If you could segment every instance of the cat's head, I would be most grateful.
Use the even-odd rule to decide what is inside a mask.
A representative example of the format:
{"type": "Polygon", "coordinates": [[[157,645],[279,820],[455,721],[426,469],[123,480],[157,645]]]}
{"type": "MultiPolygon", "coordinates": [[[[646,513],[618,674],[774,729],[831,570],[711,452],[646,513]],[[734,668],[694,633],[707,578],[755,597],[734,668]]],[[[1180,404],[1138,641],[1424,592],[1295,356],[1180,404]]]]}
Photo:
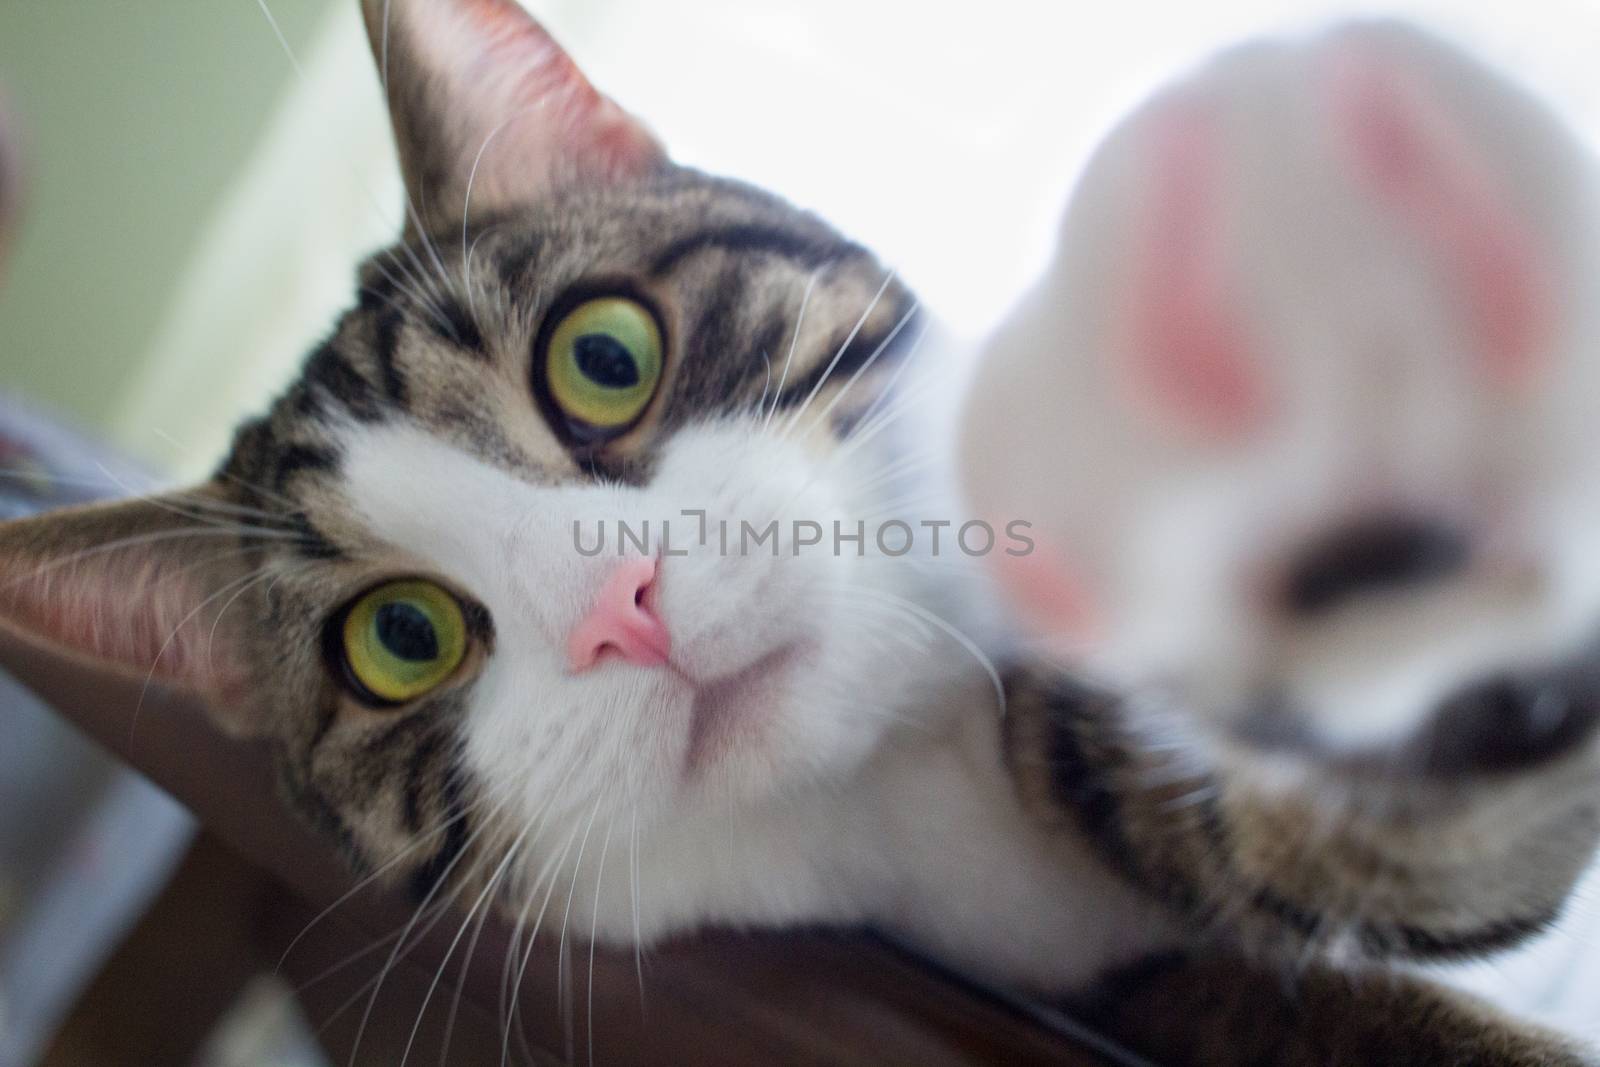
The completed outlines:
{"type": "Polygon", "coordinates": [[[1277,901],[1319,935],[1343,933],[1338,916],[1391,916],[1423,931],[1409,947],[1490,946],[1546,922],[1594,847],[1600,734],[1600,322],[1592,292],[1600,275],[1600,180],[1586,150],[1541,103],[1482,64],[1414,27],[1377,21],[1235,48],[1160,93],[1110,134],[1086,169],[1068,209],[1052,269],[989,347],[965,425],[966,482],[981,512],[1034,518],[1035,554],[999,561],[1014,602],[1087,679],[1145,709],[1165,709],[1162,751],[1238,751],[1240,774],[1271,796],[1267,818],[1237,834],[1263,872],[1234,891],[1293,883],[1277,901]],[[1336,827],[1354,827],[1350,849],[1336,847],[1336,827]],[[1499,938],[1454,937],[1499,923],[1499,938]],[[1377,823],[1340,815],[1376,810],[1377,823]]]}
{"type": "Polygon", "coordinates": [[[388,96],[410,203],[405,239],[362,265],[359,300],[266,415],[245,425],[213,480],[188,492],[51,515],[0,528],[0,617],[34,636],[133,672],[198,691],[230,729],[276,739],[293,794],[360,858],[375,865],[415,845],[405,866],[436,874],[474,839],[551,855],[586,826],[637,825],[639,833],[843,773],[872,748],[886,721],[875,708],[902,683],[881,657],[902,568],[810,541],[812,529],[867,516],[884,491],[874,455],[897,413],[885,390],[919,332],[910,295],[868,252],[770,194],[673,165],[641,124],[599,93],[515,0],[368,0],[364,11],[388,96]]]}

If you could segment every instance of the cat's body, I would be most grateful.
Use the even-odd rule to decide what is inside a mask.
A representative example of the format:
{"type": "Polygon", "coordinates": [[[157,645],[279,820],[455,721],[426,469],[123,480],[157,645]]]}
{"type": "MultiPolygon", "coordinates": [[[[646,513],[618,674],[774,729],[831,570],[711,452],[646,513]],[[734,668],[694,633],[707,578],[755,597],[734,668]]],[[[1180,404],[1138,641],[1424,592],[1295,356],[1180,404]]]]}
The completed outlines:
{"type": "Polygon", "coordinates": [[[224,725],[273,743],[288,794],[357,867],[408,884],[419,900],[499,909],[517,931],[645,944],[705,926],[874,925],[985,976],[1079,1004],[1122,1038],[1176,1062],[1583,1062],[1567,1044],[1403,978],[1394,961],[1481,953],[1519,940],[1550,922],[1600,833],[1586,660],[1566,679],[1580,728],[1498,744],[1514,758],[1486,778],[1472,761],[1505,738],[1473,738],[1455,773],[1396,781],[1313,753],[1272,751],[1209,730],[1173,692],[1084,685],[1060,662],[1020,657],[991,674],[988,591],[952,535],[964,519],[946,491],[953,426],[925,414],[919,383],[951,373],[926,352],[917,302],[869,253],[771,195],[671,165],[644,129],[589,86],[544,33],[508,0],[370,0],[363,7],[387,90],[411,202],[405,239],[362,267],[359,300],[266,415],[243,426],[216,477],[196,490],[0,527],[8,627],[201,692],[224,725]],[[901,556],[875,536],[892,519],[915,537],[944,522],[945,550],[901,556]]]}

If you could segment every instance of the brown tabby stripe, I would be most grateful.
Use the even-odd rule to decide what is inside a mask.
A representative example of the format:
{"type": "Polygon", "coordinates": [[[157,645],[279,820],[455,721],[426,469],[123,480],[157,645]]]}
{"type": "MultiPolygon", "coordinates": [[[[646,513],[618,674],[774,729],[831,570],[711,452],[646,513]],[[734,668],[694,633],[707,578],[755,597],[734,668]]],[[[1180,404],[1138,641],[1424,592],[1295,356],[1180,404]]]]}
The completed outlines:
{"type": "Polygon", "coordinates": [[[423,827],[422,795],[425,773],[438,754],[443,742],[443,735],[437,730],[429,732],[417,745],[410,758],[402,798],[402,812],[406,827],[413,834],[420,833],[423,827]]]}
{"type": "Polygon", "coordinates": [[[405,324],[405,318],[399,310],[390,307],[379,314],[374,328],[373,353],[380,370],[384,392],[390,401],[402,408],[407,404],[409,391],[404,375],[397,362],[397,349],[405,324]]]}
{"type": "Polygon", "coordinates": [[[772,312],[752,336],[751,350],[759,359],[758,370],[753,370],[768,388],[776,388],[781,370],[781,363],[787,351],[787,340],[791,331],[790,324],[784,315],[778,312],[772,312]]]}
{"type": "Polygon", "coordinates": [[[648,270],[652,276],[659,277],[672,271],[686,259],[709,249],[718,249],[738,253],[765,252],[776,254],[814,268],[860,252],[857,247],[846,242],[821,242],[783,229],[755,224],[744,224],[707,229],[691,233],[677,239],[665,247],[650,264],[648,270]]]}
{"type": "Polygon", "coordinates": [[[1364,943],[1375,954],[1389,955],[1402,952],[1419,958],[1438,959],[1473,959],[1512,947],[1548,930],[1560,919],[1558,908],[1534,915],[1501,920],[1457,932],[1430,931],[1410,924],[1362,924],[1358,932],[1364,943]]]}
{"type": "Polygon", "coordinates": [[[1151,799],[1127,791],[1126,783],[1141,780],[1130,746],[1115,722],[1114,701],[1064,679],[1053,679],[1046,688],[1050,781],[1054,801],[1075,820],[1110,866],[1202,925],[1210,925],[1221,911],[1243,899],[1251,909],[1307,942],[1334,926],[1351,933],[1373,954],[1435,959],[1466,958],[1513,945],[1550,927],[1558,917],[1556,910],[1493,920],[1459,930],[1432,930],[1412,924],[1365,920],[1332,922],[1320,911],[1292,902],[1271,885],[1256,885],[1238,868],[1232,830],[1217,799],[1214,779],[1193,782],[1194,798],[1182,821],[1166,820],[1170,829],[1202,836],[1196,852],[1206,857],[1208,867],[1192,870],[1172,861],[1186,852],[1153,850],[1126,831],[1124,805],[1149,805],[1151,799]]]}
{"type": "Polygon", "coordinates": [[[303,373],[302,383],[308,391],[302,396],[311,397],[314,389],[342,407],[359,422],[370,423],[382,418],[382,409],[373,383],[360,374],[331,341],[324,344],[310,357],[303,373]]]}
{"type": "Polygon", "coordinates": [[[306,747],[304,762],[308,767],[314,763],[317,750],[330,734],[339,717],[339,697],[331,692],[318,703],[316,710],[316,720],[306,747]]]}
{"type": "Polygon", "coordinates": [[[315,527],[307,515],[302,511],[298,511],[287,517],[298,538],[288,544],[305,559],[330,561],[347,558],[346,552],[315,527]]]}
{"type": "MultiPolygon", "coordinates": [[[[503,290],[509,293],[529,293],[538,291],[538,285],[533,273],[544,249],[544,241],[539,235],[525,235],[506,242],[506,247],[499,249],[493,257],[492,264],[497,278],[503,290]]],[[[474,231],[470,236],[470,241],[476,241],[481,231],[474,231]]]]}
{"type": "Polygon", "coordinates": [[[284,493],[290,481],[298,474],[305,472],[327,473],[336,470],[338,465],[338,456],[333,450],[310,445],[296,444],[289,446],[278,454],[272,484],[274,491],[280,494],[284,493]]]}
{"type": "MultiPolygon", "coordinates": [[[[399,303],[397,284],[388,269],[375,270],[359,284],[357,295],[358,305],[361,310],[371,313],[375,313],[399,303]]],[[[387,254],[380,251],[379,257],[387,254]]],[[[375,256],[373,263],[378,262],[375,256]]]]}
{"type": "Polygon", "coordinates": [[[779,410],[791,408],[807,399],[820,382],[826,380],[843,384],[883,347],[873,364],[874,367],[888,368],[905,355],[911,340],[916,334],[914,326],[922,313],[913,310],[903,314],[890,329],[873,333],[863,330],[845,347],[836,364],[832,365],[834,356],[849,335],[848,331],[840,334],[836,343],[828,349],[827,356],[796,382],[792,379],[775,401],[779,410]]]}
{"type": "Polygon", "coordinates": [[[454,300],[445,299],[438,303],[438,315],[427,315],[426,320],[436,336],[452,345],[457,349],[480,361],[488,361],[489,354],[477,325],[462,307],[454,300]]]}
{"type": "Polygon", "coordinates": [[[697,414],[722,402],[753,374],[764,374],[764,364],[759,353],[749,350],[740,312],[748,299],[744,273],[735,266],[727,266],[718,271],[709,289],[711,296],[702,308],[691,329],[681,358],[683,362],[679,388],[671,399],[672,415],[681,415],[686,407],[695,408],[697,414]]]}
{"type": "Polygon", "coordinates": [[[358,875],[370,871],[371,865],[337,806],[310,782],[298,782],[289,786],[286,791],[313,829],[333,841],[342,855],[358,875]]]}
{"type": "Polygon", "coordinates": [[[446,759],[440,785],[444,808],[445,830],[443,842],[430,858],[415,870],[410,880],[410,891],[414,899],[421,901],[450,873],[457,859],[464,851],[470,835],[469,818],[464,806],[463,773],[456,759],[446,759]]]}

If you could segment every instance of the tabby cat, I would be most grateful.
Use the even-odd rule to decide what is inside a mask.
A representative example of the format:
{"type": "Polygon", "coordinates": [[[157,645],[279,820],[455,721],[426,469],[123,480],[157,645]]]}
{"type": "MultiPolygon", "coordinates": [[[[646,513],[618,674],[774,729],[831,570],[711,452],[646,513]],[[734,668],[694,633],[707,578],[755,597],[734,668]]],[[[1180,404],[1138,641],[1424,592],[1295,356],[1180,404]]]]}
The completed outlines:
{"type": "Polygon", "coordinates": [[[1589,734],[1517,763],[1519,788],[1561,798],[1534,832],[1494,821],[1501,793],[1445,783],[1423,799],[1478,812],[1477,832],[1452,835],[1447,863],[1429,848],[1383,849],[1389,834],[1427,840],[1417,823],[1380,812],[1331,827],[1314,857],[1286,849],[1317,815],[1316,795],[1273,775],[1270,756],[1209,747],[1176,716],[1160,736],[1110,693],[1041,660],[1017,660],[992,678],[970,641],[959,565],[904,559],[867,540],[812,546],[810,531],[892,516],[916,456],[948,447],[919,411],[916,383],[940,376],[914,297],[868,252],[770,194],[673,165],[643,126],[594,90],[514,0],[364,0],[364,14],[387,94],[411,211],[400,242],[362,265],[358,300],[265,415],[244,425],[213,479],[186,492],[53,514],[0,527],[4,622],[29,637],[203,694],[222,727],[273,742],[291,799],[361,870],[385,870],[424,898],[466,887],[530,930],[552,892],[568,903],[567,925],[607,943],[649,942],[702,925],[873,924],[959,967],[1075,1005],[1112,1034],[1171,1063],[1581,1063],[1581,1049],[1378,963],[1489,951],[1541,927],[1559,906],[1597,832],[1589,734]],[[719,531],[764,533],[779,518],[774,541],[725,552],[719,531]],[[635,899],[618,857],[627,852],[646,891],[635,899]]]}

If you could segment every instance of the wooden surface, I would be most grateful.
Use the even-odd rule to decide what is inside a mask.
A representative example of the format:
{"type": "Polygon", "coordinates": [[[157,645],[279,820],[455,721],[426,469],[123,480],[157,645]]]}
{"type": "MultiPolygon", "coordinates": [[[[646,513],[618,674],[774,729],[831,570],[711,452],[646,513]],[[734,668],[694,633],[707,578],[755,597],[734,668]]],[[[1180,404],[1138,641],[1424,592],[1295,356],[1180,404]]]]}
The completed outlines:
{"type": "MultiPolygon", "coordinates": [[[[749,935],[712,933],[646,953],[641,981],[633,953],[595,952],[592,976],[587,945],[569,945],[563,962],[553,942],[534,947],[518,998],[512,1062],[727,1064],[783,1063],[955,1065],[980,1063],[1089,1065],[1117,1062],[1092,1051],[1094,1037],[1075,1033],[1071,1022],[976,990],[869,936],[821,932],[749,935]],[[593,1020],[587,1014],[592,980],[593,1020]]],[[[462,973],[469,931],[446,960],[460,918],[447,915],[394,965],[373,1001],[370,984],[389,959],[394,935],[413,915],[410,905],[381,890],[364,889],[306,930],[308,922],[352,885],[341,865],[281,806],[261,748],[231,741],[214,731],[193,705],[153,689],[139,705],[139,683],[95,673],[0,631],[0,664],[93,738],[188,805],[245,869],[266,872],[274,891],[239,897],[252,911],[260,953],[272,963],[299,936],[283,967],[336,1064],[347,1063],[369,1001],[374,1005],[355,1063],[396,1064],[420,1017],[411,1063],[499,1064],[503,1039],[503,978],[509,934],[498,922],[486,927],[462,973]],[[447,1057],[443,1035],[460,991],[447,1057]]],[[[216,886],[238,886],[239,874],[215,873],[216,857],[206,857],[216,886]]]]}

